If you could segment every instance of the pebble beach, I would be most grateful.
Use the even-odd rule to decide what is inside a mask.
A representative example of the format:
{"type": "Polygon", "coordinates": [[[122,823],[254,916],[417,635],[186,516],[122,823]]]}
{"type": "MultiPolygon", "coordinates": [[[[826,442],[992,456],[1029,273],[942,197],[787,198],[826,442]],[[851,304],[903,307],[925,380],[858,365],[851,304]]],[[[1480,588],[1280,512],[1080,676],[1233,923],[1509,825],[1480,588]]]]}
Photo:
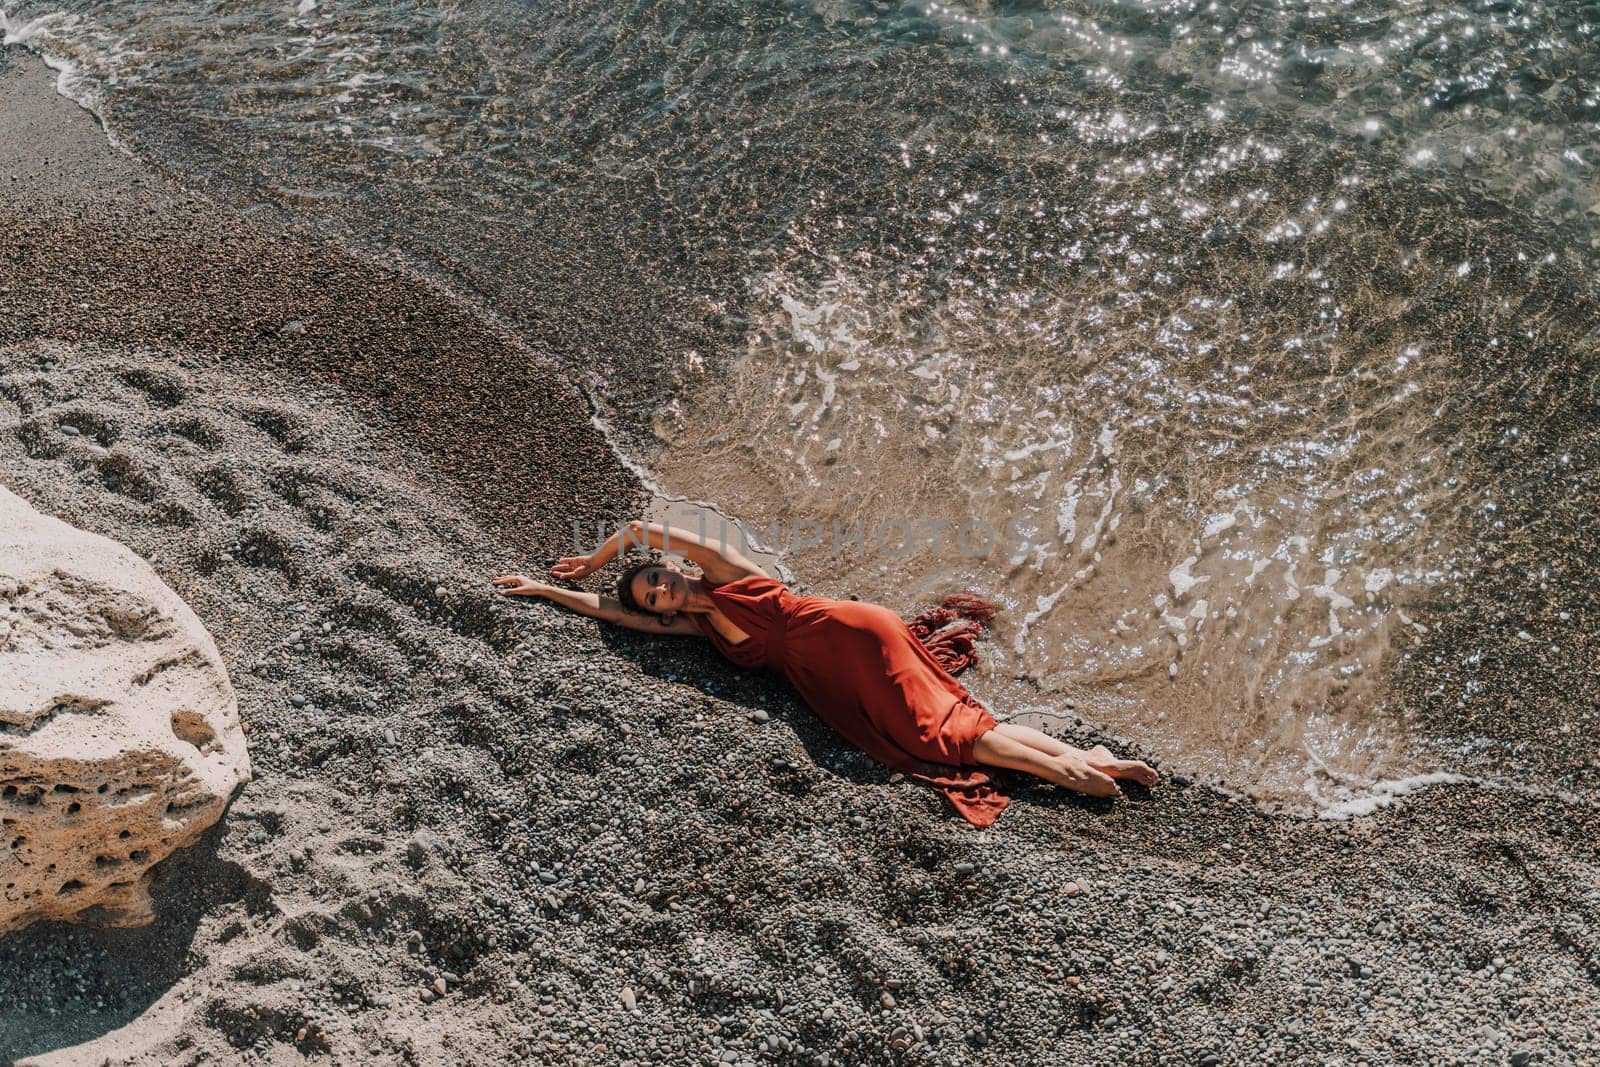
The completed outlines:
{"type": "MultiPolygon", "coordinates": [[[[1473,779],[1427,784],[1340,820],[1270,812],[1238,793],[1183,776],[1109,804],[1026,782],[999,823],[980,832],[835,739],[771,677],[737,671],[700,642],[646,639],[537,603],[497,598],[486,579],[566,552],[572,514],[639,514],[650,493],[616,454],[561,361],[406,265],[208,197],[117,149],[32,56],[10,48],[0,63],[0,467],[8,487],[41,510],[130,546],[188,601],[215,639],[236,686],[256,775],[212,833],[163,865],[154,925],[124,931],[42,923],[0,940],[0,1061],[30,1064],[999,1064],[1589,1064],[1600,1054],[1600,836],[1585,759],[1574,747],[1572,791],[1473,779]]],[[[1062,726],[1077,743],[1121,744],[1081,719],[1062,726]]]]}

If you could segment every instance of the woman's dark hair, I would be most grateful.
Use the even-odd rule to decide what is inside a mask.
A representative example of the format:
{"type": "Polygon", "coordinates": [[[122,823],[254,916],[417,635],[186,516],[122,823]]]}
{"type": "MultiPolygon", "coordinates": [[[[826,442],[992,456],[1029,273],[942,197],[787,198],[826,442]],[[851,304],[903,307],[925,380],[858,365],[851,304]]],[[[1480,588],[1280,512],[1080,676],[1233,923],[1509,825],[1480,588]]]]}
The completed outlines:
{"type": "Polygon", "coordinates": [[[616,588],[616,598],[625,610],[635,613],[655,615],[636,600],[633,593],[634,578],[644,570],[662,565],[662,558],[652,553],[650,557],[627,567],[619,577],[616,588]]]}

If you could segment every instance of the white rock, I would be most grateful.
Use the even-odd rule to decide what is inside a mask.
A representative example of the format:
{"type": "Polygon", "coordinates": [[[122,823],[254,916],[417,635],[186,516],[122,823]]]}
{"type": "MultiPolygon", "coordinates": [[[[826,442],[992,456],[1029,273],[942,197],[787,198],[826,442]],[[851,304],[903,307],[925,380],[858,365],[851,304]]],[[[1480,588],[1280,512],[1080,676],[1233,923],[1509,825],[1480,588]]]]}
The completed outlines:
{"type": "Polygon", "coordinates": [[[43,918],[120,926],[137,925],[154,918],[148,890],[149,869],[217,821],[232,794],[251,774],[235,696],[216,647],[196,616],[146,563],[124,547],[41,514],[0,486],[0,638],[0,935],[43,918]]]}

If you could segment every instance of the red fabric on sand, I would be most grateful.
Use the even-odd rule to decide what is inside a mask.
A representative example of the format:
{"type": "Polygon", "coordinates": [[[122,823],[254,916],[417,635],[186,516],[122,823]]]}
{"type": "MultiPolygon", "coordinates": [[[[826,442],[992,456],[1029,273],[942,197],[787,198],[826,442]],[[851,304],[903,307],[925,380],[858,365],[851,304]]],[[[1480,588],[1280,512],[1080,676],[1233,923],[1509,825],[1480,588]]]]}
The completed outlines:
{"type": "Polygon", "coordinates": [[[972,753],[975,740],[998,723],[929,652],[900,617],[885,607],[861,602],[795,595],[777,579],[753,575],[707,589],[716,605],[749,639],[732,645],[702,613],[691,617],[725,657],[746,668],[768,667],[783,673],[805,702],[833,730],[879,762],[940,791],[966,820],[978,827],[990,826],[1009,802],[989,769],[977,767],[972,753]]]}

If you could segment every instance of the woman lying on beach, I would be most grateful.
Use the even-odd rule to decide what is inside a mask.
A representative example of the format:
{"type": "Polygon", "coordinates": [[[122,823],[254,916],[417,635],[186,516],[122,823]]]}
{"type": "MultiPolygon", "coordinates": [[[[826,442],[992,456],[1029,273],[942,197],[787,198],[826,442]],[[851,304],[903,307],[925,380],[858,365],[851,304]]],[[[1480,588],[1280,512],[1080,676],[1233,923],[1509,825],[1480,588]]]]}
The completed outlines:
{"type": "MultiPolygon", "coordinates": [[[[635,520],[590,555],[560,559],[550,574],[563,581],[584,578],[617,557],[625,542],[680,552],[700,568],[701,578],[688,577],[676,563],[648,561],[629,567],[620,578],[615,598],[561,588],[518,575],[496,577],[493,584],[504,595],[541,596],[586,615],[646,633],[707,637],[731,661],[743,667],[770,667],[784,674],[812,710],[836,732],[881,763],[940,790],[963,817],[978,827],[991,824],[1010,800],[983,766],[1025,771],[1066,788],[1095,796],[1121,796],[1117,778],[1154,786],[1158,775],[1142,761],[1116,759],[1103,745],[1083,751],[1028,727],[998,722],[934,656],[959,670],[971,661],[971,637],[982,625],[955,612],[982,602],[959,596],[948,599],[944,610],[921,616],[912,624],[949,621],[950,625],[920,636],[892,610],[864,602],[795,595],[738,551],[716,546],[690,532],[635,520]]],[[[977,618],[992,617],[992,609],[970,613],[977,618]]]]}

